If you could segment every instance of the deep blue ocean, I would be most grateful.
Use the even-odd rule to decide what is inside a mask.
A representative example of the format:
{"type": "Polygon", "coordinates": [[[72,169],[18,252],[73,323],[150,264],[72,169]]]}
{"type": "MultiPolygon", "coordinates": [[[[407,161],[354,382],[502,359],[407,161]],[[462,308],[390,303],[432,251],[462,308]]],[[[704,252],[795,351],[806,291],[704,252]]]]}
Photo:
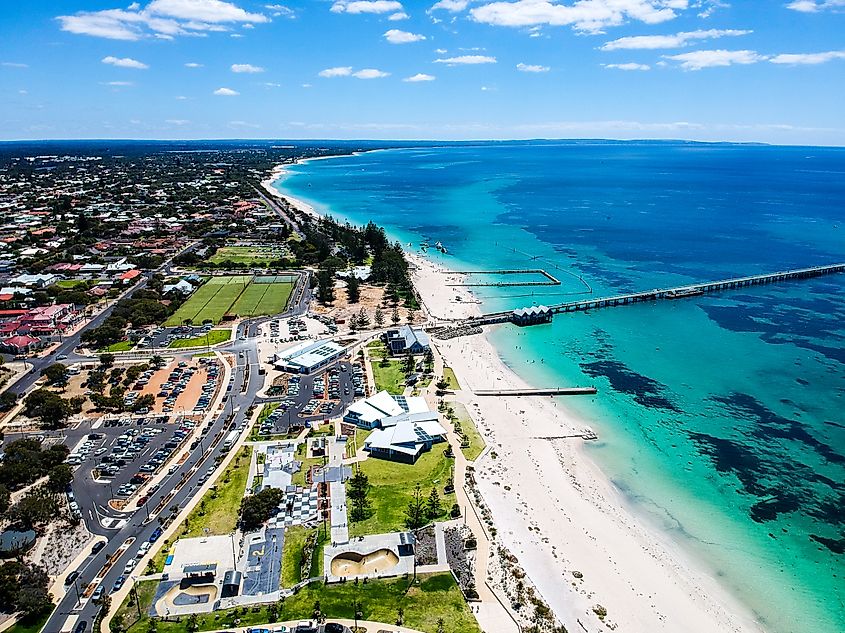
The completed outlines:
{"type": "MultiPolygon", "coordinates": [[[[752,288],[716,295],[557,316],[552,324],[523,329],[502,325],[491,337],[505,361],[526,380],[542,386],[596,385],[595,398],[566,400],[564,405],[589,419],[601,438],[589,450],[636,511],[670,534],[755,613],[769,632],[843,633],[845,625],[845,274],[805,281],[752,288]]],[[[309,202],[321,211],[360,225],[372,219],[411,250],[419,251],[421,241],[442,242],[449,254],[430,248],[427,255],[453,269],[545,268],[563,282],[559,287],[480,289],[485,311],[623,292],[845,261],[845,153],[844,149],[679,143],[541,142],[379,151],[296,165],[276,185],[279,190],[309,202]]]]}

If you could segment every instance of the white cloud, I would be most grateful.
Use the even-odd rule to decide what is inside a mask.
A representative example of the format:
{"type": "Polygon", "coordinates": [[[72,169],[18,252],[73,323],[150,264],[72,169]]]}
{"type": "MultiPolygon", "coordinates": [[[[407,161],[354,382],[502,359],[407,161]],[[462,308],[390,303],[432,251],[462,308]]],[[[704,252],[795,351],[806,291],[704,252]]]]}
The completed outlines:
{"type": "Polygon", "coordinates": [[[813,13],[828,10],[840,10],[845,9],[845,0],[796,0],[786,5],[788,9],[806,13],[813,13]]]}
{"type": "Polygon", "coordinates": [[[628,63],[612,64],[605,64],[604,67],[610,69],[616,69],[626,71],[646,71],[650,70],[650,66],[645,64],[629,62],[628,63]]]}
{"type": "Polygon", "coordinates": [[[409,32],[396,29],[392,29],[385,32],[384,36],[387,41],[392,44],[398,44],[411,43],[425,40],[427,38],[423,35],[409,32]]]}
{"type": "Polygon", "coordinates": [[[272,12],[273,17],[282,17],[295,18],[295,11],[287,6],[279,4],[270,4],[263,7],[272,12]]]}
{"type": "Polygon", "coordinates": [[[435,49],[435,53],[440,54],[438,55],[443,55],[447,53],[447,49],[439,48],[437,49],[435,49]]]}
{"type": "Polygon", "coordinates": [[[194,62],[189,62],[184,64],[185,67],[193,69],[199,68],[203,67],[203,64],[198,63],[194,62]]]}
{"type": "Polygon", "coordinates": [[[391,14],[388,18],[389,21],[400,21],[404,20],[409,19],[409,15],[403,11],[402,11],[391,14]]]}
{"type": "Polygon", "coordinates": [[[550,0],[517,0],[490,2],[471,9],[470,14],[475,21],[498,26],[521,27],[528,27],[540,25],[561,26],[571,26],[578,30],[592,32],[598,32],[605,28],[622,24],[628,20],[634,20],[650,24],[660,23],[676,18],[678,10],[686,9],[689,4],[688,0],[579,0],[572,4],[563,4],[550,0]]]}
{"type": "Polygon", "coordinates": [[[281,83],[271,82],[265,82],[262,84],[266,87],[272,88],[276,88],[281,87],[281,83]]]}
{"type": "Polygon", "coordinates": [[[441,63],[451,65],[469,65],[495,63],[497,62],[495,57],[479,55],[462,55],[464,56],[459,56],[447,58],[439,58],[435,60],[435,63],[441,63]]]}
{"type": "Polygon", "coordinates": [[[188,100],[188,97],[181,95],[175,97],[176,100],[183,101],[188,100]]]}
{"type": "Polygon", "coordinates": [[[127,81],[110,81],[102,84],[113,87],[126,87],[133,86],[135,82],[127,81]]]}
{"type": "Polygon", "coordinates": [[[469,0],[440,0],[431,7],[430,11],[432,11],[440,9],[452,12],[460,12],[466,9],[469,3],[469,0]]]}
{"type": "Polygon", "coordinates": [[[742,65],[754,64],[767,58],[754,51],[746,50],[701,50],[686,53],[668,56],[663,56],[667,59],[679,62],[684,70],[699,70],[705,68],[730,66],[735,64],[742,65]]]}
{"type": "Polygon", "coordinates": [[[238,96],[240,93],[232,89],[224,87],[221,87],[214,91],[213,94],[219,96],[238,96]]]}
{"type": "Polygon", "coordinates": [[[600,49],[605,51],[618,50],[642,50],[679,48],[686,46],[694,41],[746,35],[753,32],[749,30],[725,30],[711,29],[709,30],[699,30],[687,32],[680,32],[673,35],[655,35],[623,37],[606,43],[600,49]]]}
{"type": "Polygon", "coordinates": [[[400,2],[392,0],[337,0],[332,6],[330,10],[336,13],[363,14],[367,13],[372,14],[379,14],[399,12],[403,11],[403,7],[400,2]]]}
{"type": "Polygon", "coordinates": [[[433,81],[437,78],[433,75],[422,73],[418,73],[414,75],[403,79],[403,82],[415,83],[418,82],[428,82],[433,81]]]}
{"type": "Polygon", "coordinates": [[[171,125],[179,126],[183,126],[186,125],[190,123],[190,121],[185,119],[168,119],[164,122],[171,125]]]}
{"type": "Polygon", "coordinates": [[[328,68],[321,71],[317,74],[321,77],[328,78],[348,76],[352,74],[352,67],[334,67],[332,68],[328,68]]]}
{"type": "Polygon", "coordinates": [[[11,68],[15,68],[24,69],[29,67],[29,65],[24,63],[12,62],[1,62],[0,66],[11,68]]]}
{"type": "Polygon", "coordinates": [[[519,63],[515,66],[519,71],[529,73],[541,73],[548,72],[551,68],[548,66],[529,64],[519,63]]]}
{"type": "Polygon", "coordinates": [[[123,68],[142,69],[148,69],[149,67],[147,64],[131,58],[119,58],[112,56],[107,56],[100,61],[105,64],[123,68]]]}
{"type": "Polygon", "coordinates": [[[237,73],[246,73],[251,74],[260,73],[264,72],[264,68],[257,66],[249,64],[232,64],[230,68],[232,72],[237,73]]]}
{"type": "Polygon", "coordinates": [[[804,54],[778,54],[768,60],[772,63],[786,65],[814,65],[821,64],[840,59],[845,59],[845,51],[829,51],[825,52],[804,54]]]}
{"type": "Polygon", "coordinates": [[[388,77],[391,74],[377,69],[367,68],[369,69],[363,69],[356,72],[352,73],[352,76],[361,79],[372,79],[388,77]]]}
{"type": "Polygon", "coordinates": [[[230,2],[222,0],[152,0],[143,9],[139,3],[134,3],[125,9],[108,9],[97,11],[81,11],[74,14],[57,17],[63,31],[111,39],[132,41],[147,38],[172,39],[177,36],[189,35],[200,36],[210,32],[227,30],[226,24],[268,22],[270,18],[260,13],[251,13],[230,2]]]}

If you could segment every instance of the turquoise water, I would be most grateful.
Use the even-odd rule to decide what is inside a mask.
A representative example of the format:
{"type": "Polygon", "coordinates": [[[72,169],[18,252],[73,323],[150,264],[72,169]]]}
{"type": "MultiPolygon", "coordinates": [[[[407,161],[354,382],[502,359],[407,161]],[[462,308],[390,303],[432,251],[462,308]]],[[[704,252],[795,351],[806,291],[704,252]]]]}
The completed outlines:
{"type": "MultiPolygon", "coordinates": [[[[768,631],[845,632],[845,313],[845,274],[802,282],[755,288],[711,296],[557,316],[551,325],[522,329],[503,325],[491,337],[506,363],[530,382],[541,385],[596,385],[596,398],[566,400],[565,405],[591,420],[602,440],[589,446],[592,454],[637,511],[668,532],[719,577],[723,585],[753,610],[768,631]]],[[[485,311],[564,301],[590,293],[600,295],[845,261],[845,150],[662,143],[579,143],[494,144],[375,152],[294,166],[276,188],[314,204],[319,210],[358,224],[373,219],[415,251],[423,239],[443,242],[450,254],[427,251],[432,258],[453,269],[545,268],[564,282],[557,287],[481,290],[485,311]]]]}

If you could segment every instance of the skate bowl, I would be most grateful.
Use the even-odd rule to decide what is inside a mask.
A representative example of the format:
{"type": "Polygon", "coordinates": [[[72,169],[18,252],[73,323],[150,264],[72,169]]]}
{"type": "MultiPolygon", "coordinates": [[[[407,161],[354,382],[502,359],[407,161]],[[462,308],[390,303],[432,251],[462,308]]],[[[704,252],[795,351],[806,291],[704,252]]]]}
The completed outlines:
{"type": "Polygon", "coordinates": [[[177,584],[169,590],[160,598],[156,604],[156,611],[161,615],[178,613],[182,610],[188,608],[189,611],[193,611],[202,605],[208,605],[208,610],[211,610],[212,604],[216,600],[218,593],[218,588],[214,585],[200,585],[190,586],[183,589],[177,584]]]}
{"type": "Polygon", "coordinates": [[[400,558],[390,549],[383,548],[367,554],[349,551],[334,557],[331,562],[331,575],[338,577],[345,577],[383,573],[397,566],[400,558]]]}

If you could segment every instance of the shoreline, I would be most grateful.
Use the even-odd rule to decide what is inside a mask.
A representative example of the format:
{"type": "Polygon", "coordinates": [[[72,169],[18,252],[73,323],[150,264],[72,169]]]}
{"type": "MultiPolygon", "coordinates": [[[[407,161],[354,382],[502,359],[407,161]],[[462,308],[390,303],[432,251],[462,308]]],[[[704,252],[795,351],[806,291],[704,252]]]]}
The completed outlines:
{"type": "MultiPolygon", "coordinates": [[[[505,363],[486,334],[437,342],[436,346],[463,386],[458,399],[471,413],[495,457],[488,450],[476,466],[478,486],[493,515],[499,541],[511,551],[558,618],[571,630],[599,631],[612,624],[626,631],[764,631],[752,612],[724,587],[704,564],[682,549],[682,544],[634,512],[626,498],[586,452],[581,439],[540,439],[582,430],[590,425],[554,400],[526,397],[475,398],[471,388],[517,388],[531,386],[505,363]],[[608,611],[603,624],[593,611],[598,604],[608,611]],[[584,575],[576,581],[573,571],[584,575]]],[[[423,255],[405,252],[415,267],[413,281],[430,319],[457,319],[481,312],[471,291],[451,287],[444,292],[444,276],[458,275],[423,255]]],[[[261,185],[302,212],[315,217],[321,216],[312,205],[276,190],[271,184],[285,174],[291,163],[277,167],[261,185]]],[[[339,157],[332,156],[303,159],[293,164],[339,157]]]]}

